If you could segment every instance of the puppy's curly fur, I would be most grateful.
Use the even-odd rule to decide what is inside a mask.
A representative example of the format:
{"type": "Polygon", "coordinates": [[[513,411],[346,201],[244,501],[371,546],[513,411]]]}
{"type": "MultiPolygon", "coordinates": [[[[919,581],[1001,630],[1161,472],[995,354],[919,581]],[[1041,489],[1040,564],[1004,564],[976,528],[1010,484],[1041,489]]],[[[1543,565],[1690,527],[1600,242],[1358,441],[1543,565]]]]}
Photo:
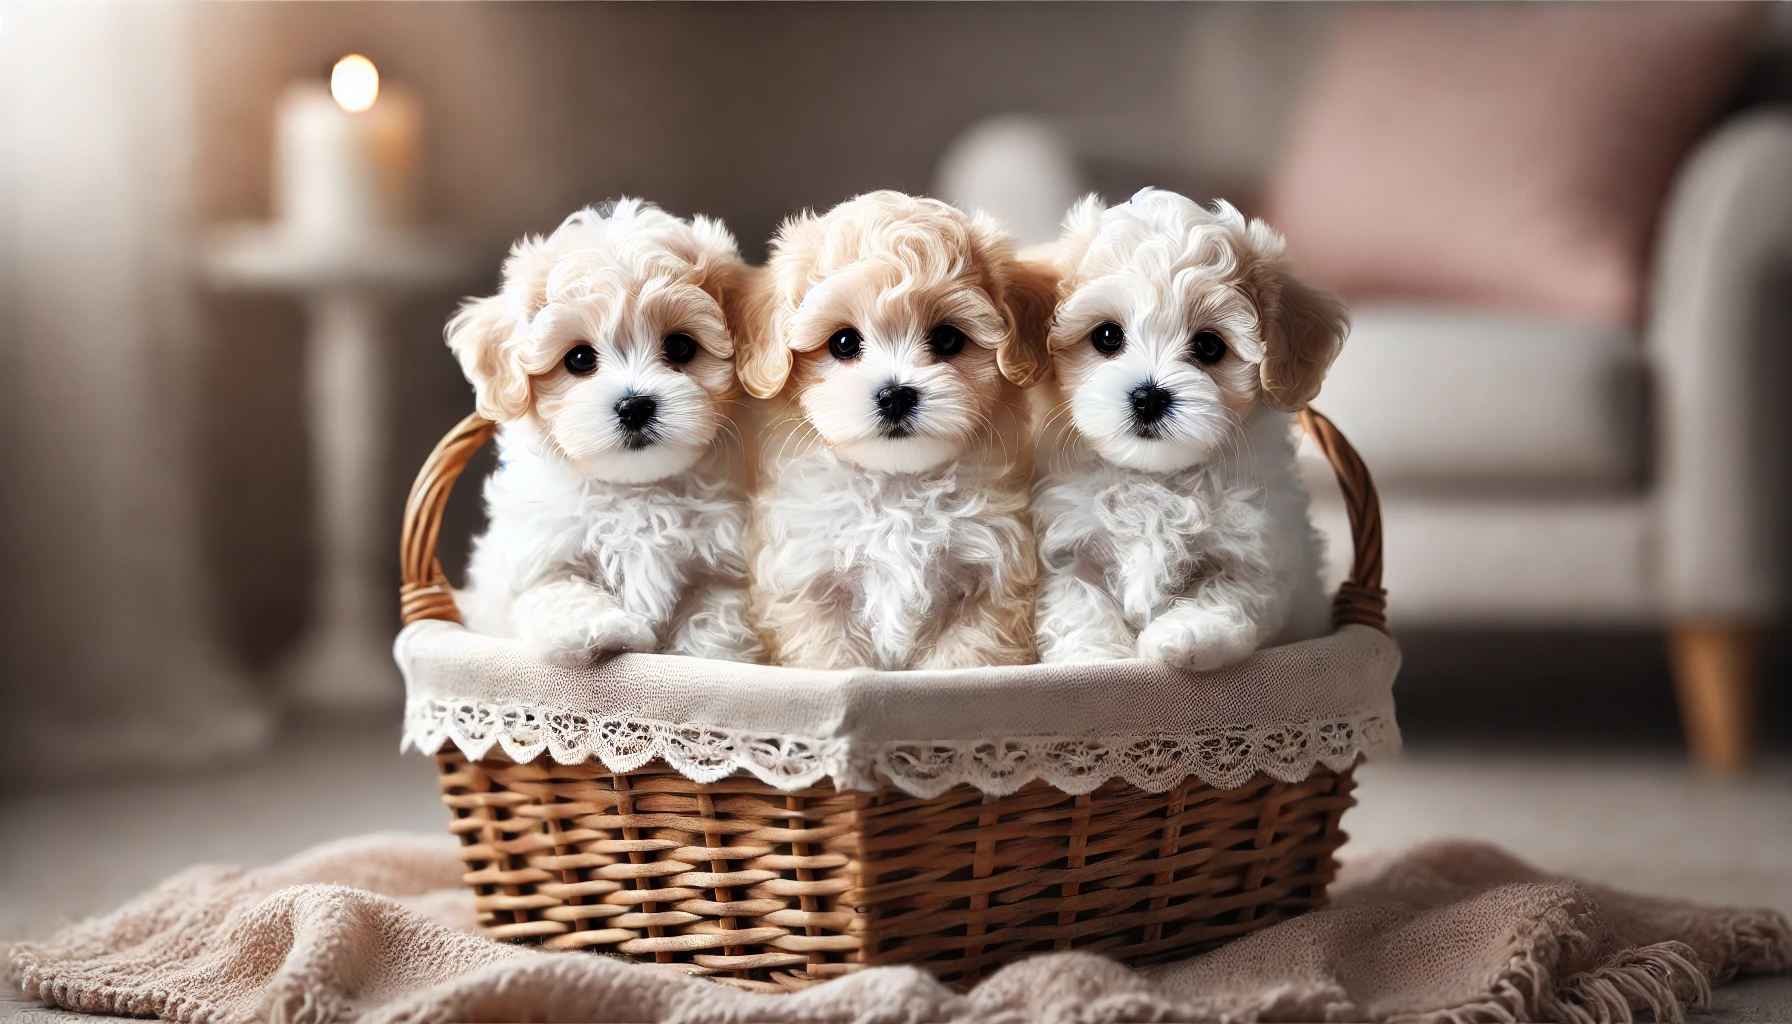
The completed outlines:
{"type": "Polygon", "coordinates": [[[728,310],[740,300],[750,277],[728,232],[713,219],[681,220],[637,199],[622,199],[608,208],[579,210],[550,235],[519,240],[505,264],[503,290],[492,297],[468,300],[447,327],[446,338],[475,389],[479,413],[499,422],[499,467],[484,487],[490,528],[476,540],[461,605],[470,629],[519,639],[532,655],[557,664],[581,664],[602,653],[637,649],[752,662],[763,653],[746,615],[745,506],[727,446],[728,411],[737,391],[728,310]]]}
{"type": "Polygon", "coordinates": [[[754,500],[753,613],[774,661],[811,667],[950,668],[1033,661],[1032,612],[1037,573],[1027,509],[1031,467],[1024,444],[1030,432],[1021,389],[1044,371],[1044,336],[1055,295],[1050,276],[1018,263],[1012,244],[993,222],[933,200],[879,191],[785,222],[774,241],[753,326],[741,339],[740,376],[749,393],[774,401],[760,439],[762,458],[754,500]]]}
{"type": "Polygon", "coordinates": [[[1057,403],[1046,416],[1033,508],[1044,574],[1036,621],[1041,660],[1074,661],[1143,656],[1202,671],[1232,664],[1264,644],[1318,636],[1327,630],[1327,607],[1318,572],[1322,556],[1296,466],[1291,416],[1316,394],[1348,331],[1348,315],[1338,299],[1295,278],[1280,234],[1222,202],[1207,210],[1175,193],[1147,189],[1111,210],[1091,196],[1069,212],[1060,244],[1036,255],[1055,262],[1062,296],[1049,342],[1057,403]]]}

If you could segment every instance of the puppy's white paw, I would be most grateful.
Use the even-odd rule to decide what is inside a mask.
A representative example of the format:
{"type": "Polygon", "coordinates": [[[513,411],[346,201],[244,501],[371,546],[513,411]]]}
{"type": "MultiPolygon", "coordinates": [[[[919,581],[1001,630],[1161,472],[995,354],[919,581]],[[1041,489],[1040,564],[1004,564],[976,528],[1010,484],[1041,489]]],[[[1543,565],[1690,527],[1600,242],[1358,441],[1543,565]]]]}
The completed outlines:
{"type": "Polygon", "coordinates": [[[616,607],[613,600],[586,582],[575,580],[546,585],[526,592],[517,599],[514,611],[518,639],[529,655],[551,664],[574,667],[588,664],[600,654],[624,650],[653,651],[658,643],[652,624],[641,616],[616,607]]]}
{"type": "Polygon", "coordinates": [[[520,639],[524,647],[533,657],[548,663],[568,667],[579,667],[589,664],[601,655],[624,651],[652,652],[657,646],[657,639],[650,623],[637,615],[617,608],[599,613],[586,621],[572,623],[544,621],[526,624],[520,631],[520,639]]]}
{"type": "Polygon", "coordinates": [[[1194,671],[1210,671],[1228,666],[1246,658],[1256,649],[1255,640],[1247,624],[1236,617],[1209,613],[1193,613],[1183,610],[1158,618],[1145,627],[1138,636],[1137,652],[1140,657],[1159,660],[1178,667],[1194,671]]]}
{"type": "Polygon", "coordinates": [[[619,609],[601,613],[590,625],[589,644],[593,650],[600,653],[628,651],[653,652],[657,647],[657,638],[651,623],[639,615],[619,609]]]}
{"type": "Polygon", "coordinates": [[[553,623],[536,620],[525,622],[518,631],[518,638],[526,653],[534,659],[550,664],[565,667],[580,667],[590,663],[596,655],[588,641],[588,632],[580,623],[553,623]]]}

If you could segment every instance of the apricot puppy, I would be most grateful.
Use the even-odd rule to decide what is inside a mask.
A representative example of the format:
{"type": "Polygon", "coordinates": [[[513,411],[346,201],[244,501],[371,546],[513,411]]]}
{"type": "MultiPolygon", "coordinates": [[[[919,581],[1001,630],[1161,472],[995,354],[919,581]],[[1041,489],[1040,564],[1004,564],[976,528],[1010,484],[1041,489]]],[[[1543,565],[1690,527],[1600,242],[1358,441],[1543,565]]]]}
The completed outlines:
{"type": "Polygon", "coordinates": [[[774,662],[811,667],[947,668],[1032,662],[1036,569],[1028,511],[1031,470],[1023,388],[1044,371],[1043,342],[1055,295],[1051,277],[1022,267],[1009,240],[993,222],[936,201],[883,190],[850,200],[819,216],[806,213],[786,221],[773,243],[751,328],[739,341],[738,373],[745,389],[774,402],[752,502],[756,550],[751,562],[750,607],[774,662]]]}

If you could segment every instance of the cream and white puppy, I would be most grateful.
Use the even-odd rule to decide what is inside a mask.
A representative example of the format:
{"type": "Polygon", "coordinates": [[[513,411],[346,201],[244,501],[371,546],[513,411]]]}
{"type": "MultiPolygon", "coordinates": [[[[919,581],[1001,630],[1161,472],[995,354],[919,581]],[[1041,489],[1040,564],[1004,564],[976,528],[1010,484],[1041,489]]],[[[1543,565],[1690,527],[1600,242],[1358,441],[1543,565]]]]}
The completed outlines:
{"type": "Polygon", "coordinates": [[[1294,277],[1280,233],[1221,202],[1208,209],[1174,193],[1148,189],[1110,210],[1090,196],[1067,214],[1063,238],[1050,253],[1061,276],[1061,295],[1049,343],[1058,404],[1047,413],[1033,506],[1043,572],[1036,635],[1043,661],[1068,661],[1147,657],[1201,671],[1238,662],[1260,646],[1321,635],[1328,630],[1328,609],[1320,578],[1321,541],[1308,519],[1309,500],[1297,473],[1291,414],[1315,396],[1348,331],[1348,312],[1337,298],[1294,277]]]}
{"type": "Polygon", "coordinates": [[[885,191],[856,197],[819,216],[805,213],[784,223],[773,243],[754,326],[740,341],[739,375],[749,393],[774,400],[760,439],[761,458],[754,501],[753,611],[774,662],[813,667],[950,668],[1033,661],[1033,601],[1037,576],[1028,511],[1031,466],[1023,391],[1044,369],[1043,341],[1055,294],[1050,279],[1019,265],[1010,239],[991,221],[934,200],[885,191]]]}
{"type": "Polygon", "coordinates": [[[511,249],[500,294],[467,301],[446,328],[447,341],[476,390],[478,412],[501,424],[497,439],[500,463],[484,490],[491,526],[475,543],[461,606],[470,629],[520,639],[528,653],[554,664],[579,664],[609,651],[655,651],[743,661],[757,660],[763,651],[746,615],[745,509],[740,485],[731,472],[727,415],[736,392],[733,339],[726,309],[742,294],[751,272],[740,262],[734,239],[719,222],[700,217],[686,222],[637,199],[624,199],[605,207],[578,211],[547,237],[526,237],[511,249]]]}

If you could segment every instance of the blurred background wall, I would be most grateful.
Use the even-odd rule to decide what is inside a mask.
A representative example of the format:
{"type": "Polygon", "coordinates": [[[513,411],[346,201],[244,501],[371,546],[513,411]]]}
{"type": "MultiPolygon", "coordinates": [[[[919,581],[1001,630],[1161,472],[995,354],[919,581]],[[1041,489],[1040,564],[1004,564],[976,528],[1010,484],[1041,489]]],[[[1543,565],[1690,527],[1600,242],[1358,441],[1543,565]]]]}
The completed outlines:
{"type": "MultiPolygon", "coordinates": [[[[927,192],[952,141],[988,116],[1039,117],[1073,149],[1080,183],[1117,201],[1148,183],[1256,208],[1339,10],[1331,5],[812,4],[774,5],[264,3],[10,5],[0,35],[6,151],[0,155],[0,288],[5,429],[0,655],[10,755],[40,776],[151,767],[181,729],[212,736],[203,757],[251,747],[280,717],[274,670],[302,636],[314,577],[303,397],[304,323],[290,300],[213,293],[192,269],[207,226],[270,216],[274,104],[291,80],[323,76],[342,54],[362,52],[416,95],[425,113],[421,217],[464,233],[487,270],[456,287],[412,297],[390,313],[391,459],[379,482],[393,541],[409,476],[442,432],[470,408],[470,392],[439,340],[458,295],[492,288],[505,246],[521,232],[548,230],[573,207],[626,193],[725,218],[752,259],[783,214],[878,187],[927,192]],[[72,757],[45,754],[63,728],[84,736],[72,757]]],[[[1673,700],[1657,630],[1634,621],[1591,629],[1437,627],[1411,635],[1402,714],[1416,739],[1527,730],[1545,739],[1674,741],[1673,700]]],[[[1782,4],[1764,23],[1727,109],[1782,98],[1792,21],[1782,4]]],[[[463,493],[450,519],[445,559],[453,566],[477,515],[463,493]]],[[[1766,686],[1762,716],[1770,743],[1786,738],[1784,686],[1766,686]]],[[[1786,673],[1783,633],[1771,633],[1764,657],[1770,679],[1786,673]]]]}

